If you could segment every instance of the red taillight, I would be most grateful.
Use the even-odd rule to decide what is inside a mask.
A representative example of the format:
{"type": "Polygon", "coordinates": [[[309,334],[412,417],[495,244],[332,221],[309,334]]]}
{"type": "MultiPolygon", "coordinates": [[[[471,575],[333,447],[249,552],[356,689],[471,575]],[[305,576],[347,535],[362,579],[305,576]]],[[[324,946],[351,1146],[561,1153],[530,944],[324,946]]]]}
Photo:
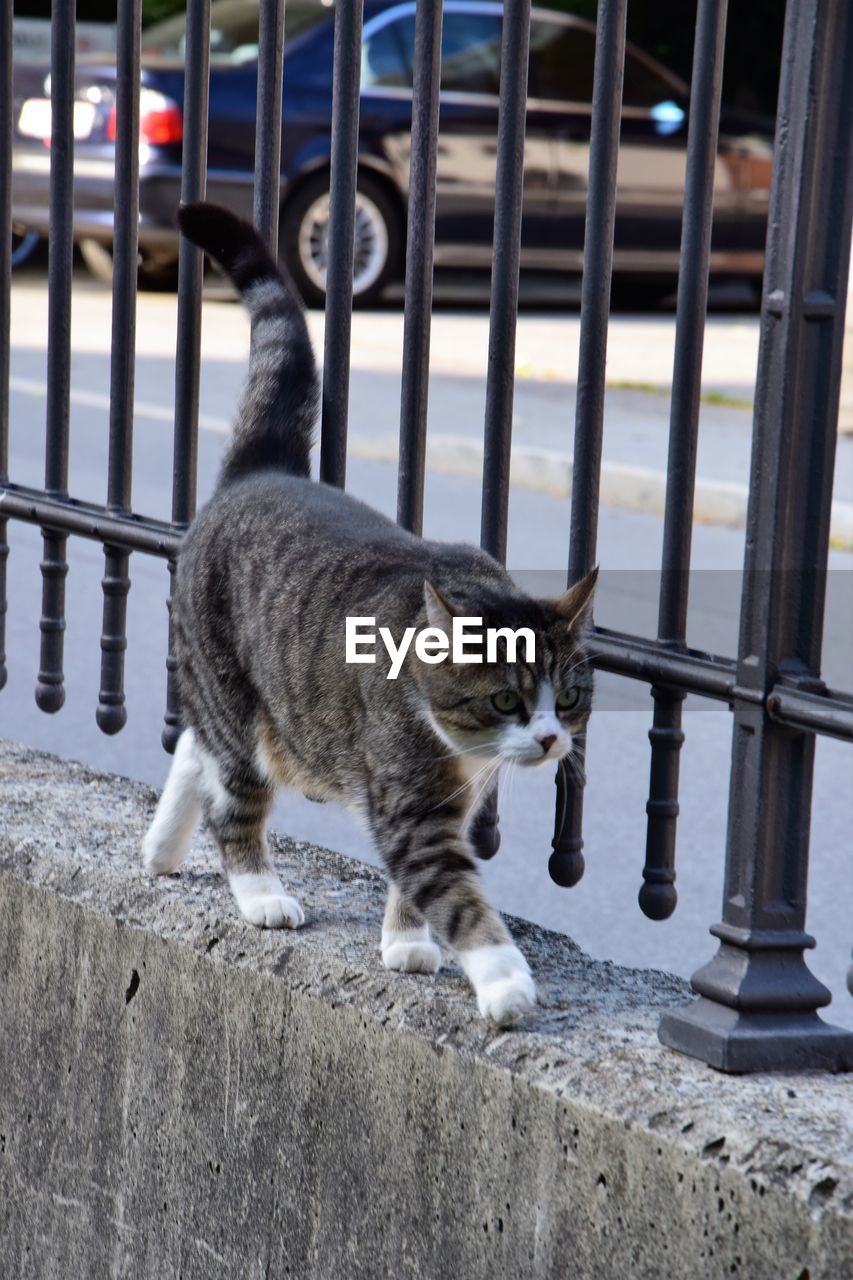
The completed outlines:
{"type": "MultiPolygon", "coordinates": [[[[140,97],[140,141],[152,145],[168,145],[182,142],[183,124],[181,109],[175,103],[155,91],[143,88],[140,97]]],[[[116,140],[116,109],[113,105],[106,122],[106,138],[111,141],[116,140]]]]}
{"type": "Polygon", "coordinates": [[[140,138],[152,145],[167,145],[181,142],[183,131],[182,113],[177,105],[164,99],[162,107],[143,110],[140,115],[140,138]]]}

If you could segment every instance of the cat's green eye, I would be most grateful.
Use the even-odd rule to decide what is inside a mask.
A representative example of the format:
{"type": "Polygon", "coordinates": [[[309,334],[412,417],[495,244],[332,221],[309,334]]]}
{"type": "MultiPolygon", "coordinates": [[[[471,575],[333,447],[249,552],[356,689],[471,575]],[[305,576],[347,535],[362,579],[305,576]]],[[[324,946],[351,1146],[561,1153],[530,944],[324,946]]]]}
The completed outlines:
{"type": "Polygon", "coordinates": [[[493,695],[491,700],[495,709],[504,714],[509,714],[517,711],[521,703],[521,699],[518,693],[511,690],[503,690],[493,695]]]}
{"type": "Polygon", "coordinates": [[[578,688],[572,688],[563,691],[557,695],[556,702],[557,709],[565,711],[574,708],[577,704],[580,698],[580,692],[578,688]]]}

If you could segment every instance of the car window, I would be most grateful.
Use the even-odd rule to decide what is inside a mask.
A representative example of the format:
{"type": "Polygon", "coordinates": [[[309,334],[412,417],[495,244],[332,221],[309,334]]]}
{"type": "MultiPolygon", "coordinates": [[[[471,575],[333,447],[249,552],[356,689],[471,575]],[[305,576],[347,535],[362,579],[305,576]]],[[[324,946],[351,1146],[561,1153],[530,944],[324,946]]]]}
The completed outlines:
{"type": "Polygon", "coordinates": [[[414,39],[414,17],[404,17],[396,21],[386,24],[369,37],[362,50],[362,87],[385,86],[411,88],[414,39]]]}
{"type": "Polygon", "coordinates": [[[591,103],[592,97],[595,44],[594,34],[584,28],[538,20],[531,24],[530,47],[530,95],[545,99],[591,103]]]}
{"type": "MultiPolygon", "coordinates": [[[[233,63],[257,58],[258,43],[259,7],[258,0],[213,0],[211,8],[210,51],[212,63],[233,63]]],[[[142,53],[149,57],[184,58],[186,42],[186,14],[182,13],[147,27],[142,34],[142,53]]],[[[329,20],[330,10],[325,0],[289,0],[285,8],[285,37],[288,41],[313,25],[329,20]]]]}
{"type": "Polygon", "coordinates": [[[623,105],[631,107],[651,107],[673,99],[675,92],[674,86],[654,69],[639,58],[629,53],[626,57],[623,96],[623,105]]]}
{"type": "Polygon", "coordinates": [[[499,91],[500,69],[500,19],[483,13],[445,13],[443,25],[441,84],[442,90],[492,94],[497,95],[499,91]]]}

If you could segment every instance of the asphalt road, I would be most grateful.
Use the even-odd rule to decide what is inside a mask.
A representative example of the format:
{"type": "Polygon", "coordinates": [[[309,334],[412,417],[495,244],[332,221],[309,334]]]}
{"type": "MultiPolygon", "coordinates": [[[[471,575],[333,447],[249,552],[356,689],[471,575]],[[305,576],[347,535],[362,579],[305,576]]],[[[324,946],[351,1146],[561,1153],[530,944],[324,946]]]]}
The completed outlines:
{"type": "MultiPolygon", "coordinates": [[[[556,888],[546,875],[553,820],[553,776],[545,771],[516,773],[501,799],[503,848],[483,870],[496,906],[572,935],[593,956],[688,974],[712,955],[716,944],[706,931],[720,912],[731,723],[728,711],[691,697],[686,703],[678,861],[679,906],[672,920],[659,925],[644,919],[636,904],[644,853],[651,700],[644,685],[601,676],[590,733],[585,824],[587,873],[570,892],[556,888]]],[[[95,725],[100,653],[102,551],[78,540],[70,545],[66,645],[67,704],[55,718],[39,713],[32,698],[38,659],[40,588],[38,530],[13,523],[9,564],[8,685],[0,697],[0,731],[7,737],[160,785],[169,764],[158,743],[164,706],[167,572],[163,563],[135,555],[129,604],[127,679],[128,726],[117,738],[104,738],[95,725]]],[[[853,1027],[853,1004],[843,986],[853,937],[853,886],[849,875],[853,798],[850,748],[819,739],[814,803],[812,868],[808,926],[819,940],[809,963],[834,993],[833,1019],[853,1027]]],[[[653,634],[662,523],[653,517],[602,506],[598,547],[604,573],[596,620],[643,634],[653,634]]],[[[151,515],[167,516],[170,502],[172,365],[162,348],[163,299],[141,300],[138,413],[134,455],[134,508],[151,515]]],[[[109,311],[106,295],[86,294],[86,322],[74,344],[71,491],[77,497],[103,499],[106,465],[109,311]]],[[[734,653],[743,533],[739,529],[695,526],[690,642],[718,652],[734,653]]],[[[44,339],[32,296],[22,301],[14,337],[11,475],[18,482],[38,484],[42,480],[44,425],[44,339]]],[[[563,580],[569,525],[568,502],[518,489],[511,495],[509,565],[549,591],[563,580]]],[[[225,439],[219,424],[232,411],[242,380],[245,352],[215,335],[222,307],[211,307],[202,388],[202,422],[199,463],[199,501],[211,491],[225,439]]],[[[278,803],[274,823],[294,835],[375,861],[369,838],[347,814],[288,795],[278,803]]],[[[478,540],[480,491],[473,479],[432,472],[427,476],[425,532],[429,537],[478,540]]],[[[358,319],[351,399],[354,435],[394,412],[395,378],[380,350],[371,369],[370,319],[358,319]]],[[[830,682],[853,688],[849,637],[853,629],[853,555],[833,554],[825,667],[830,682]]],[[[449,433],[469,431],[483,382],[473,369],[458,375],[442,366],[431,386],[430,423],[449,433]]],[[[394,467],[354,459],[347,479],[352,492],[392,515],[396,504],[394,467]]],[[[538,395],[526,387],[521,396],[542,431],[570,433],[570,391],[538,395]]],[[[448,345],[445,330],[464,333],[464,316],[449,311],[436,317],[437,346],[448,345]]],[[[576,317],[534,316],[556,342],[576,317]]],[[[642,427],[664,438],[667,409],[662,404],[658,423],[642,427]]],[[[386,314],[378,328],[394,327],[386,314]]]]}

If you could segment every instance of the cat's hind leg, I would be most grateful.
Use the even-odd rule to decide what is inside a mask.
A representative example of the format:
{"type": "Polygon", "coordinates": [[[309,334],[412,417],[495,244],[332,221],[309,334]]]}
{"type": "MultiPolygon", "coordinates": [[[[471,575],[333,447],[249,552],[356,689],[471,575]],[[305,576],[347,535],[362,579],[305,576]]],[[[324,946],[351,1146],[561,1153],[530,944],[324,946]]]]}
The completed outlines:
{"type": "Polygon", "coordinates": [[[381,951],[383,963],[387,969],[405,972],[433,974],[439,969],[441,962],[440,948],[431,941],[429,927],[422,916],[407,904],[392,882],[389,889],[382,931],[381,951]]]}
{"type": "Polygon", "coordinates": [[[260,928],[298,928],[304,921],[304,914],[298,901],[287,893],[271,862],[266,835],[266,826],[274,795],[273,783],[261,776],[254,763],[218,760],[208,752],[201,752],[202,787],[209,826],[220,848],[226,873],[240,912],[247,921],[260,928]]]}
{"type": "Polygon", "coordinates": [[[144,868],[151,874],[166,874],[176,871],[183,861],[201,814],[200,770],[201,764],[193,729],[186,729],[181,735],[176,747],[170,771],[151,825],[144,838],[142,847],[144,868]]]}

